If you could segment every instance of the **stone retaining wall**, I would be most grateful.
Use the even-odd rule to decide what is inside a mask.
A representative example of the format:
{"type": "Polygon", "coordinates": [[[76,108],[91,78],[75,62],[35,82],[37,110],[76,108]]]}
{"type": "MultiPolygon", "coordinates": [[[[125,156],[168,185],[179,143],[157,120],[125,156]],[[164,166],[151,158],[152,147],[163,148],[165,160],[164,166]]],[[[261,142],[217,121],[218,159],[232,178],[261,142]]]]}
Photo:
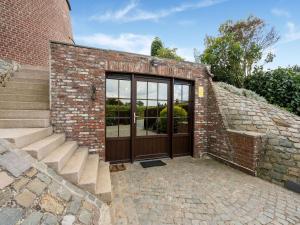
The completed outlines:
{"type": "Polygon", "coordinates": [[[228,129],[244,131],[248,131],[265,134],[266,144],[262,152],[261,153],[259,166],[257,171],[259,176],[265,179],[282,185],[288,180],[300,183],[300,117],[297,116],[275,106],[262,101],[258,101],[254,99],[237,94],[233,91],[230,91],[230,85],[227,90],[217,84],[214,84],[214,88],[221,113],[228,129]]]}

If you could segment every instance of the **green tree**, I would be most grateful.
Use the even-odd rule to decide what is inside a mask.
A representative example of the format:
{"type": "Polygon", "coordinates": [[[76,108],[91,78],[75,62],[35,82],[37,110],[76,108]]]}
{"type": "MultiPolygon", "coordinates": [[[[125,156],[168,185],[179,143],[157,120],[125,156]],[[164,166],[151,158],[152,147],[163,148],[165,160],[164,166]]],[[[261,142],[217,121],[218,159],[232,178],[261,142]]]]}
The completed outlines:
{"type": "Polygon", "coordinates": [[[151,56],[157,56],[157,53],[159,49],[163,48],[163,44],[159,37],[155,37],[151,45],[151,56]]]}
{"type": "Polygon", "coordinates": [[[164,47],[164,45],[160,39],[161,38],[156,37],[153,41],[151,45],[151,56],[155,56],[160,58],[164,58],[173,59],[178,61],[182,61],[185,59],[181,57],[176,54],[177,49],[175,48],[170,48],[164,47]]]}
{"type": "MultiPolygon", "coordinates": [[[[219,27],[219,35],[216,37],[207,36],[205,42],[206,49],[199,58],[202,63],[210,64],[212,67],[212,71],[216,76],[215,80],[220,80],[237,86],[239,87],[243,85],[243,79],[247,76],[251,74],[254,68],[263,57],[263,52],[265,51],[279,40],[279,36],[276,32],[274,28],[269,29],[264,21],[258,17],[250,16],[247,19],[234,22],[230,20],[226,22],[219,27]],[[228,71],[228,74],[223,74],[219,75],[216,73],[223,70],[228,71]],[[234,62],[230,57],[237,58],[234,62]],[[231,76],[235,76],[232,79],[231,76]],[[222,55],[215,55],[220,54],[222,55]]],[[[273,60],[274,56],[273,54],[269,53],[264,61],[266,64],[273,60]]]]}

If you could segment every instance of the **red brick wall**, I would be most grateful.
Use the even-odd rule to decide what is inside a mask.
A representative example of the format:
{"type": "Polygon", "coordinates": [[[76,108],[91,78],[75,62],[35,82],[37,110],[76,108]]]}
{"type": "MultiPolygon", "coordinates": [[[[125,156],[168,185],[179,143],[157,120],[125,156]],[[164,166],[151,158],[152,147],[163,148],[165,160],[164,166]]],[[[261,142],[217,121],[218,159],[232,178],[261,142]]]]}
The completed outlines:
{"type": "Polygon", "coordinates": [[[222,117],[222,114],[219,108],[219,104],[211,81],[208,86],[208,126],[208,130],[207,134],[208,138],[208,143],[209,155],[213,156],[214,158],[219,160],[250,174],[256,175],[257,168],[259,161],[261,152],[263,148],[264,139],[260,134],[252,132],[246,132],[233,130],[229,130],[226,123],[226,119],[222,117]]]}
{"type": "Polygon", "coordinates": [[[102,157],[104,157],[105,145],[105,126],[104,122],[105,110],[105,75],[106,71],[124,72],[157,75],[187,79],[195,81],[195,110],[194,155],[198,156],[207,151],[207,134],[206,130],[207,118],[207,100],[206,89],[209,77],[204,66],[197,64],[185,62],[178,62],[171,60],[160,60],[159,66],[155,67],[150,65],[151,57],[141,55],[112,51],[96,49],[58,43],[51,43],[51,120],[56,133],[65,132],[68,138],[78,141],[81,146],[88,146],[90,150],[98,151],[102,157]],[[205,97],[199,97],[197,92],[199,84],[205,86],[205,97]],[[95,84],[97,88],[95,101],[91,100],[91,84],[95,84]]]}
{"type": "Polygon", "coordinates": [[[42,66],[47,66],[49,58],[49,40],[63,41],[65,42],[72,43],[72,31],[69,12],[69,8],[66,0],[0,0],[0,58],[14,60],[22,64],[26,64],[42,66]]]}

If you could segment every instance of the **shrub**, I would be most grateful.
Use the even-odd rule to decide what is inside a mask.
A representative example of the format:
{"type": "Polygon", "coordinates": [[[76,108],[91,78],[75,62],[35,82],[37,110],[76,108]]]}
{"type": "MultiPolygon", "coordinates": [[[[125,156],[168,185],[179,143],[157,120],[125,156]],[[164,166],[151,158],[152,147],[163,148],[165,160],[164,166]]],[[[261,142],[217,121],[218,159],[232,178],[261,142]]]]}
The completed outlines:
{"type": "Polygon", "coordinates": [[[255,70],[253,74],[247,77],[245,81],[245,87],[251,90],[264,97],[269,103],[279,105],[277,106],[283,107],[292,112],[300,116],[300,74],[291,68],[279,68],[274,70],[265,72],[261,70],[255,70]]]}

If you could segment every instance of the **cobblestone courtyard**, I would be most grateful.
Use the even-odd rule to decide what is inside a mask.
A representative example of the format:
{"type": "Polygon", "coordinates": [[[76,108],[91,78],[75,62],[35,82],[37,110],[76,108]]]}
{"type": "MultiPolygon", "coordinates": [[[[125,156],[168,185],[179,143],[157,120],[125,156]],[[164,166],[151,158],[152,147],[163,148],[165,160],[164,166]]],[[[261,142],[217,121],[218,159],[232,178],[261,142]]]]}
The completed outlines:
{"type": "Polygon", "coordinates": [[[168,166],[143,169],[139,163],[130,164],[126,164],[127,170],[111,174],[113,187],[114,198],[111,208],[114,224],[143,225],[178,224],[182,225],[187,224],[197,225],[198,224],[279,224],[300,224],[300,195],[255,177],[250,176],[212,160],[205,160],[193,159],[189,157],[185,157],[172,160],[164,160],[168,166]]]}

